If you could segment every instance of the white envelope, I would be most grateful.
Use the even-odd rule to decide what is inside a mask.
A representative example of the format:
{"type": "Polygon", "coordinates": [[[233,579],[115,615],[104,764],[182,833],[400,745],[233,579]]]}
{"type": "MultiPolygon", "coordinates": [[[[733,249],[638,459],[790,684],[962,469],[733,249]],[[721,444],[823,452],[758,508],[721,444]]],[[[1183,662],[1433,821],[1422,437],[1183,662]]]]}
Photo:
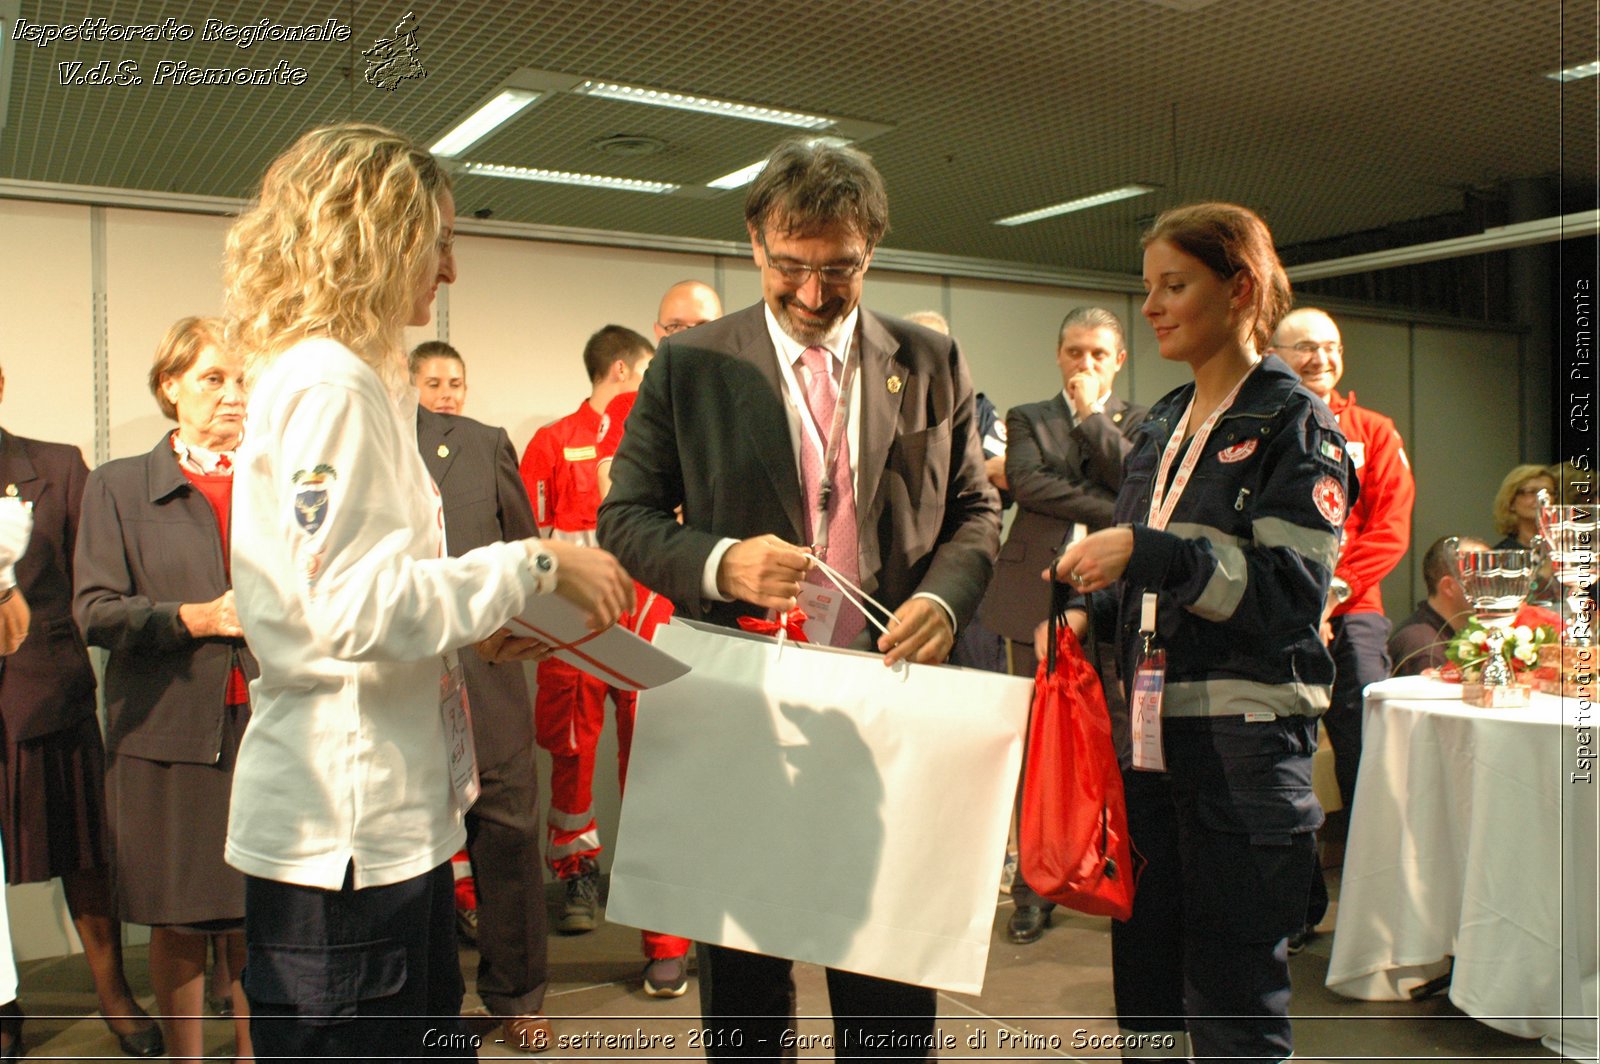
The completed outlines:
{"type": "Polygon", "coordinates": [[[516,635],[530,636],[556,647],[554,656],[616,688],[639,691],[669,682],[689,672],[689,665],[658,649],[621,625],[613,625],[599,632],[588,630],[583,611],[557,594],[535,596],[522,614],[506,623],[516,635]]]}

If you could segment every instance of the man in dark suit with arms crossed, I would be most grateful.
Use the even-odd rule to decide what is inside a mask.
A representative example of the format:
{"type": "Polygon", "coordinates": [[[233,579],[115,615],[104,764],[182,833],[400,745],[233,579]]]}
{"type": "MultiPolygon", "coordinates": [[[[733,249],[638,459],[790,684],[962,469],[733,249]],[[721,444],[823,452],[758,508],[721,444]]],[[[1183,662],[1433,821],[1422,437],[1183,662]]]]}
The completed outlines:
{"type": "MultiPolygon", "coordinates": [[[[811,547],[826,528],[826,560],[895,612],[880,638],[854,612],[840,612],[826,641],[883,652],[887,661],[942,662],[982,596],[998,544],[998,500],[985,475],[968,372],[955,342],[929,330],[859,308],[862,280],[888,221],[882,181],[868,158],[853,148],[792,141],[778,147],[746,196],[746,222],[763,285],[763,303],[664,341],[640,392],[612,470],[613,487],[599,514],[599,538],[642,582],[671,598],[680,615],[733,627],[738,617],[794,607],[820,575],[811,565],[811,547]],[[836,402],[847,412],[837,433],[836,402]],[[824,508],[821,481],[833,484],[824,508]]],[[[710,1055],[781,1054],[778,1037],[795,1023],[791,961],[714,946],[701,946],[701,991],[710,1055]]],[[[829,969],[828,980],[840,1057],[872,1055],[874,1035],[894,1035],[920,1049],[933,1034],[934,990],[829,969]]],[[[904,1059],[909,1049],[901,1044],[884,1051],[904,1059]]]]}
{"type": "MultiPolygon", "coordinates": [[[[1038,575],[1053,562],[1076,524],[1087,534],[1109,526],[1131,435],[1145,417],[1146,408],[1124,403],[1111,388],[1127,357],[1122,323],[1112,312],[1098,307],[1080,307],[1067,314],[1057,334],[1056,359],[1064,388],[1049,400],[1017,406],[1007,414],[1006,474],[1018,511],[997,563],[995,578],[979,610],[982,621],[1005,637],[1010,671],[1017,676],[1035,675],[1034,632],[1049,614],[1050,586],[1038,575]]],[[[1019,871],[1012,885],[1014,908],[1006,929],[1009,940],[1023,945],[1037,940],[1049,924],[1054,905],[1033,892],[1019,871]]],[[[1108,702],[1119,740],[1126,736],[1127,724],[1115,668],[1111,633],[1105,633],[1100,665],[1108,702]]]]}
{"type": "MultiPolygon", "coordinates": [[[[533,747],[533,710],[524,669],[519,661],[489,662],[469,646],[459,652],[470,708],[482,793],[467,814],[468,848],[477,882],[479,967],[475,988],[492,1015],[504,1021],[506,1042],[514,1048],[535,1051],[548,1047],[551,1029],[542,1008],[548,982],[547,933],[533,747]]],[[[504,430],[459,415],[466,395],[464,360],[450,345],[431,341],[413,351],[410,368],[419,392],[417,436],[422,457],[442,496],[447,548],[453,556],[493,542],[512,541],[537,535],[530,503],[518,470],[517,455],[504,430]]]]}

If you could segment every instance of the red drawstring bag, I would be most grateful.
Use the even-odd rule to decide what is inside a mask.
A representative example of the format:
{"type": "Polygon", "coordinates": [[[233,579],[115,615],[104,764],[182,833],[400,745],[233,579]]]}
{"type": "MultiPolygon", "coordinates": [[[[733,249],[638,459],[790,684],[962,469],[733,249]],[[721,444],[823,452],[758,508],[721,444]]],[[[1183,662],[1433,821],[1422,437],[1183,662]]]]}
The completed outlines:
{"type": "Polygon", "coordinates": [[[1125,796],[1100,680],[1070,628],[1057,626],[1052,616],[1046,660],[1040,663],[1032,706],[1021,803],[1019,849],[1022,872],[1030,888],[1044,898],[1080,912],[1124,920],[1131,916],[1137,875],[1136,858],[1128,833],[1125,796]]]}

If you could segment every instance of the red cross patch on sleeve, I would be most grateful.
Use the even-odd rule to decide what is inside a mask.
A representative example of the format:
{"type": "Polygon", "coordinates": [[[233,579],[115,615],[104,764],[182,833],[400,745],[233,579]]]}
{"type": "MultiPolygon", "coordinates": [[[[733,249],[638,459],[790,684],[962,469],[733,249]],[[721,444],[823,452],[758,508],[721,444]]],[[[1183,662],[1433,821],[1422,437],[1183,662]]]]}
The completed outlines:
{"type": "Polygon", "coordinates": [[[1324,475],[1318,481],[1312,491],[1313,501],[1320,514],[1333,526],[1341,526],[1344,520],[1346,505],[1346,495],[1344,487],[1334,477],[1324,475]]]}

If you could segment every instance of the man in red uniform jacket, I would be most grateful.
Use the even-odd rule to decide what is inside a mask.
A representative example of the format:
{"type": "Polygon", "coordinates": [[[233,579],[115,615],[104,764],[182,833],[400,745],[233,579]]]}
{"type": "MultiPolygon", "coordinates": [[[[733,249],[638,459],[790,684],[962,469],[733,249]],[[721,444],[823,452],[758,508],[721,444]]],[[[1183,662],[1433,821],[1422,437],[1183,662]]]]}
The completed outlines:
{"type": "MultiPolygon", "coordinates": [[[[1323,630],[1337,668],[1330,705],[1323,718],[1335,754],[1335,772],[1344,808],[1351,809],[1360,759],[1363,692],[1367,685],[1386,679],[1391,665],[1386,648],[1390,625],[1383,611],[1380,585],[1409,549],[1415,487],[1402,439],[1390,418],[1358,406],[1353,392],[1342,396],[1334,389],[1343,372],[1343,349],[1340,332],[1330,316],[1320,309],[1303,306],[1286,315],[1274,335],[1271,349],[1297,372],[1306,388],[1326,403],[1338,419],[1360,484],[1358,499],[1347,515],[1323,630]]],[[[1316,926],[1326,908],[1325,888],[1319,874],[1314,881],[1308,928],[1316,926]]],[[[1302,946],[1309,933],[1301,933],[1290,947],[1302,946]]]]}
{"type": "MultiPolygon", "coordinates": [[[[552,657],[539,663],[534,713],[537,743],[552,755],[552,797],[548,817],[547,862],[566,887],[565,904],[557,929],[570,935],[595,929],[599,883],[598,858],[601,847],[592,807],[592,785],[596,747],[602,730],[606,696],[614,693],[604,682],[552,657]]],[[[542,535],[593,546],[600,495],[597,480],[597,445],[604,430],[604,411],[614,397],[637,389],[655,348],[647,337],[619,325],[607,325],[588,339],[582,357],[592,384],[591,394],[573,413],[537,430],[519,465],[542,535]]]]}

